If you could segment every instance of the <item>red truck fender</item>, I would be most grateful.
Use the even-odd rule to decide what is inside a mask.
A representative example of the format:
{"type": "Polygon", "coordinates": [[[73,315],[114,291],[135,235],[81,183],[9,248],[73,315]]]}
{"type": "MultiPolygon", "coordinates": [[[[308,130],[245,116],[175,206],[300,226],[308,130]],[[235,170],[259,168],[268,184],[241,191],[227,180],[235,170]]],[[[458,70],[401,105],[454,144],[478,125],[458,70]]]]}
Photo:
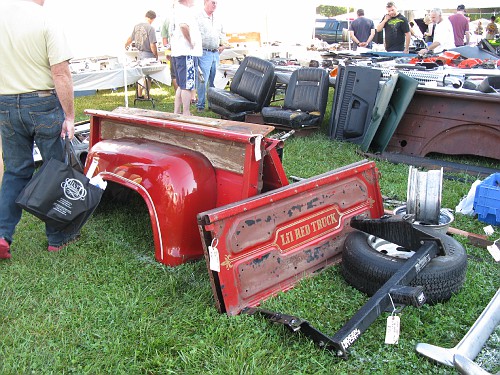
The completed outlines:
{"type": "Polygon", "coordinates": [[[148,208],[155,242],[155,257],[159,262],[173,266],[179,265],[187,261],[199,258],[203,255],[196,227],[196,214],[205,209],[214,208],[216,203],[216,182],[215,171],[209,160],[200,153],[172,145],[136,138],[99,141],[90,151],[88,160],[98,160],[97,169],[105,180],[114,182],[140,193],[148,208]]]}

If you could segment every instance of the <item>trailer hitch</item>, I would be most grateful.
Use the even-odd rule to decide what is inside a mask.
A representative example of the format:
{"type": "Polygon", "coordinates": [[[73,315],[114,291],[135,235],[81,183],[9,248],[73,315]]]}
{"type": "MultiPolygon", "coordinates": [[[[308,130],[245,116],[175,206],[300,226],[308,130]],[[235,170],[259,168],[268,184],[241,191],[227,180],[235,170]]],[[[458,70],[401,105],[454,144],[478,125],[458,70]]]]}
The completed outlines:
{"type": "Polygon", "coordinates": [[[444,252],[444,247],[439,237],[434,234],[432,230],[426,230],[417,228],[409,221],[409,217],[384,217],[380,219],[367,219],[356,217],[351,220],[352,227],[394,243],[415,252],[396,272],[333,336],[328,336],[315,328],[307,321],[295,316],[274,312],[260,308],[247,308],[242,311],[248,314],[260,314],[272,322],[284,325],[292,331],[302,333],[323,348],[331,350],[338,356],[347,359],[348,349],[377,318],[380,314],[397,304],[419,307],[423,305],[426,299],[421,286],[414,287],[409,285],[431,260],[444,252]]]}

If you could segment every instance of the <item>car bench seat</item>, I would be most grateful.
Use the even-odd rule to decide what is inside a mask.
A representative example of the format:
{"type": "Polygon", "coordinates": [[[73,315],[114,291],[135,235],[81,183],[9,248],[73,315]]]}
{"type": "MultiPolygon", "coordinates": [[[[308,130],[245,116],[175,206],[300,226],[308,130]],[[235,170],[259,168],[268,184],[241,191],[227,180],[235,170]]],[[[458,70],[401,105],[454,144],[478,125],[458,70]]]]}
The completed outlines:
{"type": "Polygon", "coordinates": [[[328,96],[329,81],[327,71],[320,68],[303,68],[293,71],[285,94],[284,103],[282,107],[271,106],[262,108],[262,115],[264,123],[277,125],[283,127],[295,129],[300,129],[306,127],[319,126],[323,119],[325,113],[328,96]]]}
{"type": "Polygon", "coordinates": [[[229,91],[213,87],[209,88],[207,95],[209,107],[212,111],[218,114],[223,118],[238,121],[245,121],[245,114],[260,112],[263,106],[268,105],[276,80],[274,73],[274,66],[271,62],[252,56],[247,56],[241,63],[232,80],[229,91]]]}

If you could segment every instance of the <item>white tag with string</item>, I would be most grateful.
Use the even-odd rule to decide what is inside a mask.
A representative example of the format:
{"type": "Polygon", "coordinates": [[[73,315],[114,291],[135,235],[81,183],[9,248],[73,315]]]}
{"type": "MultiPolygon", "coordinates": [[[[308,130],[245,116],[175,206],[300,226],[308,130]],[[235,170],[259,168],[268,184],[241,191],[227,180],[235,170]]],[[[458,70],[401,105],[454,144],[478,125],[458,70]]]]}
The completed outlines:
{"type": "Polygon", "coordinates": [[[397,315],[395,315],[396,309],[391,296],[389,293],[389,297],[391,301],[392,307],[393,305],[393,310],[391,314],[387,319],[386,329],[385,344],[397,344],[399,339],[400,333],[400,317],[397,315]]]}
{"type": "Polygon", "coordinates": [[[98,158],[93,158],[89,168],[86,174],[86,177],[90,179],[92,178],[98,165],[98,158]]]}
{"type": "Polygon", "coordinates": [[[498,239],[494,241],[492,245],[487,246],[487,249],[494,259],[496,263],[500,261],[500,250],[497,244],[497,240],[498,242],[500,239],[498,239]]]}
{"type": "Polygon", "coordinates": [[[218,272],[220,272],[220,267],[219,252],[216,246],[218,245],[218,241],[215,237],[212,241],[210,246],[208,246],[209,256],[209,266],[210,270],[218,272]]]}
{"type": "Polygon", "coordinates": [[[255,155],[256,161],[257,161],[261,160],[262,156],[261,153],[261,143],[263,138],[261,135],[257,135],[255,139],[255,155]]]}

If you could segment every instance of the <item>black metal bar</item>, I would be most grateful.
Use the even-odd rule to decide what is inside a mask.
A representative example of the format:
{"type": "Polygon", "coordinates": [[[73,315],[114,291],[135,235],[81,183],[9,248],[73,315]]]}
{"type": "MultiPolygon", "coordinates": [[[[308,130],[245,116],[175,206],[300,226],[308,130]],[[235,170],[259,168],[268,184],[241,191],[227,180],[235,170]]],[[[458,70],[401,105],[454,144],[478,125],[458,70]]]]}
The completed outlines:
{"type": "MultiPolygon", "coordinates": [[[[347,358],[347,350],[375,320],[384,310],[392,304],[391,300],[389,296],[392,288],[397,285],[408,285],[416,276],[438,253],[438,247],[436,242],[425,241],[415,253],[412,257],[407,260],[398,270],[364,305],[332,338],[334,346],[338,347],[340,351],[337,355],[347,358]]],[[[425,298],[422,294],[421,298],[425,298]]]]}
{"type": "Polygon", "coordinates": [[[259,313],[273,322],[285,325],[293,332],[301,332],[320,346],[334,351],[340,357],[347,358],[347,350],[376,319],[383,312],[396,303],[404,300],[414,306],[421,307],[425,301],[425,296],[422,287],[407,287],[434,257],[443,252],[443,246],[439,237],[432,231],[428,232],[415,228],[413,224],[400,218],[387,217],[380,219],[370,219],[356,218],[351,220],[351,226],[404,247],[415,252],[394,274],[349,320],[344,326],[331,337],[324,334],[313,327],[308,322],[297,317],[258,308],[248,308],[242,311],[248,314],[259,313]],[[394,292],[394,299],[390,294],[394,292]]]}
{"type": "MultiPolygon", "coordinates": [[[[247,308],[241,312],[251,315],[257,313],[263,316],[272,322],[281,324],[287,327],[293,332],[301,332],[316,343],[321,347],[334,351],[337,356],[347,359],[347,350],[376,319],[383,312],[392,305],[390,294],[393,289],[400,285],[408,285],[416,276],[430,261],[438,252],[437,242],[429,241],[423,244],[405,263],[355,314],[333,337],[328,336],[318,330],[309,324],[309,322],[298,317],[271,311],[259,308],[247,308]]],[[[422,292],[417,298],[417,305],[420,306],[424,303],[425,297],[422,292]]]]}

